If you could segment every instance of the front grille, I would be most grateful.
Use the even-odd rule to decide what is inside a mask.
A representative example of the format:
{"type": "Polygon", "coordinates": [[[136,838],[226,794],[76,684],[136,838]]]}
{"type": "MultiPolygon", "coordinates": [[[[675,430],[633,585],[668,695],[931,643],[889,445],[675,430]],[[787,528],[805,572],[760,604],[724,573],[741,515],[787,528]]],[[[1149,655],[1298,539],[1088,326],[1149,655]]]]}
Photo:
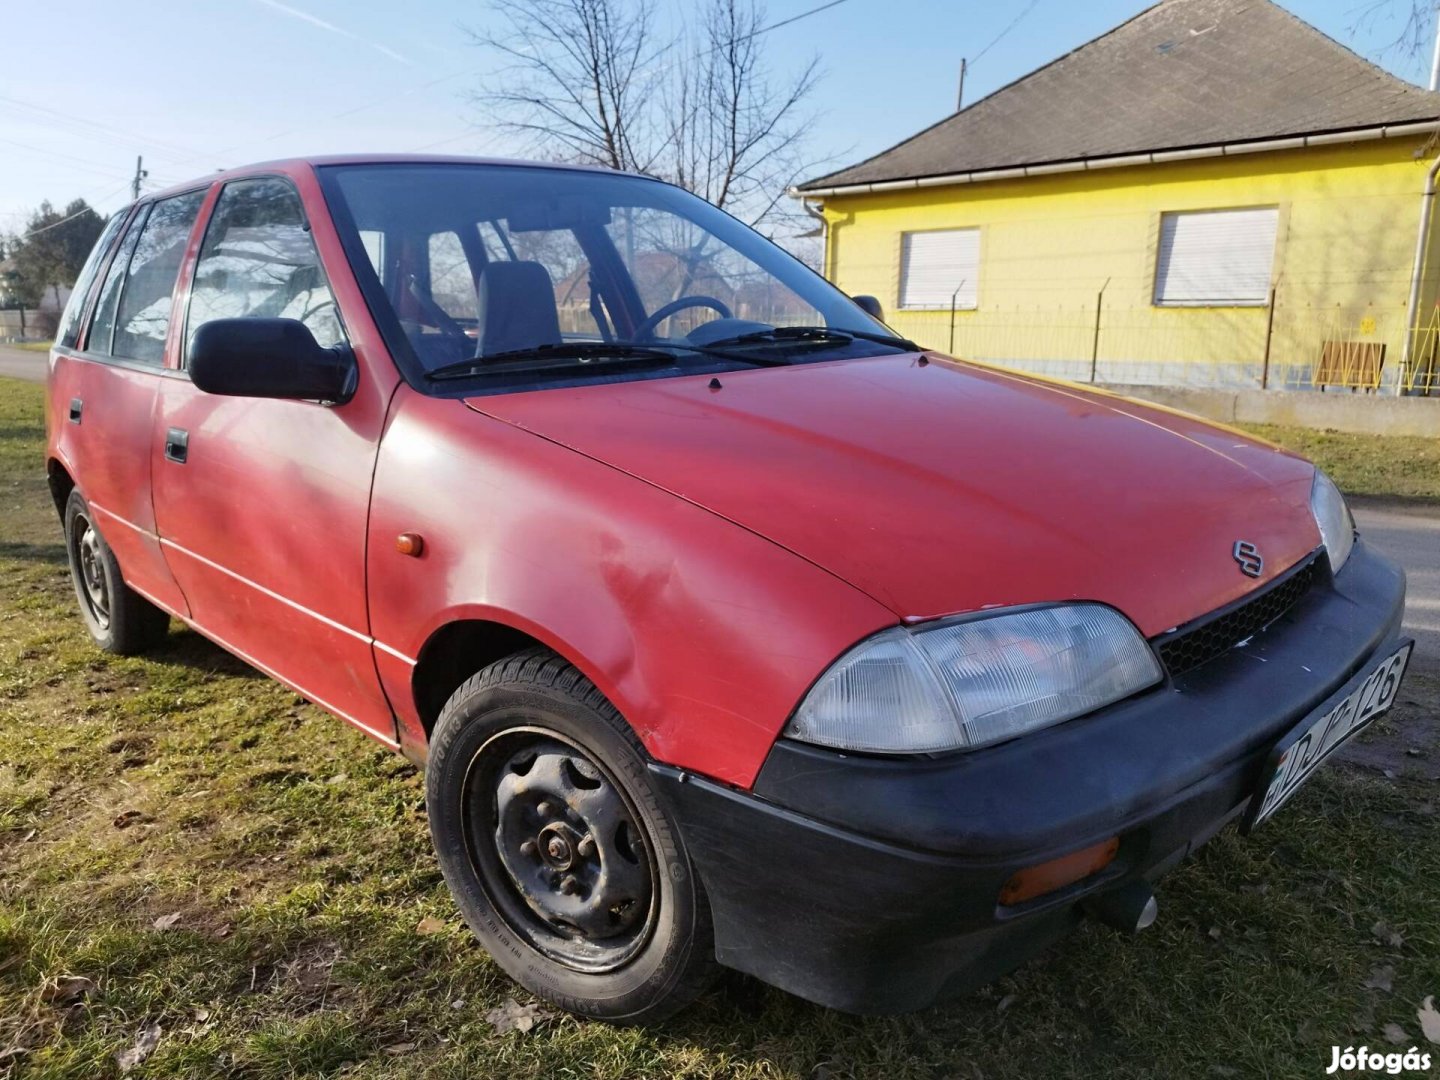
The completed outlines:
{"type": "Polygon", "coordinates": [[[1309,590],[1315,582],[1319,560],[1314,557],[1299,569],[1228,607],[1212,613],[1154,640],[1162,662],[1172,677],[1188,672],[1222,655],[1242,642],[1247,641],[1290,610],[1309,590]]]}

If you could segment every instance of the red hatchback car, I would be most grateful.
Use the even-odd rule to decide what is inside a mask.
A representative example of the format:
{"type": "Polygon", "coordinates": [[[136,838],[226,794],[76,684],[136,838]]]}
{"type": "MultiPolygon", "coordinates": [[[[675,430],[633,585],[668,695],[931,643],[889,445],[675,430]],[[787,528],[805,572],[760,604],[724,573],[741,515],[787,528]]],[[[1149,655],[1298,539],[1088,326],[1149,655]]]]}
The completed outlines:
{"type": "Polygon", "coordinates": [[[1272,814],[1335,746],[1392,703],[1412,645],[1400,635],[1404,575],[1363,543],[1335,486],[1306,461],[1233,431],[1096,391],[941,357],[893,335],[870,299],[853,300],[737,221],[672,185],[608,171],[460,159],[362,157],[259,164],[144,199],[112,220],[75,289],[48,373],[48,469],[84,620],[99,646],[129,654],[161,638],[173,616],[423,767],[437,857],[465,919],[498,962],[525,987],[577,1013],[617,1021],[654,1020],[696,997],[719,962],[827,1006],[854,1011],[914,1010],[1011,968],[1088,914],[1131,928],[1155,917],[1151,882],[1229,822],[1248,830],[1272,814]]]}

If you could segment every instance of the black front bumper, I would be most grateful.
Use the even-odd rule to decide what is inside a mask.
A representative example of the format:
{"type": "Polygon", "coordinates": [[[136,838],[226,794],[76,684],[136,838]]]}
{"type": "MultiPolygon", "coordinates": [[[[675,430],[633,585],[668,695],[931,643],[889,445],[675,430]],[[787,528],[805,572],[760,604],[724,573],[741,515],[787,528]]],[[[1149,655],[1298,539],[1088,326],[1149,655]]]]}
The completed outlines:
{"type": "Polygon", "coordinates": [[[1397,644],[1404,597],[1404,572],[1359,543],[1339,576],[1324,578],[1285,615],[1245,645],[1148,693],[1084,718],[995,747],[932,759],[892,759],[851,755],[780,740],[749,794],[663,766],[654,766],[710,895],[719,961],[822,1005],[855,1012],[899,1012],[920,1008],[1003,974],[1061,935],[1078,920],[1080,898],[1138,880],[1153,880],[1245,811],[1275,740],[1397,644]],[[1084,881],[1011,908],[998,903],[1001,886],[1016,870],[1119,836],[1120,851],[1112,865],[1084,881]]]}

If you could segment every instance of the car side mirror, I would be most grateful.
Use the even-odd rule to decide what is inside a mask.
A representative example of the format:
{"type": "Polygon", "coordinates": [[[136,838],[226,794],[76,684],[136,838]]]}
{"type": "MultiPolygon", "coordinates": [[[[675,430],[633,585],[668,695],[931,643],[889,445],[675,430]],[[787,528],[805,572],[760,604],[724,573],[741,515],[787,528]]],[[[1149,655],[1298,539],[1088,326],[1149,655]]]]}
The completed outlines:
{"type": "Polygon", "coordinates": [[[883,307],[877,298],[871,295],[856,295],[851,298],[855,305],[876,320],[883,322],[884,318],[883,307]]]}
{"type": "Polygon", "coordinates": [[[207,321],[196,330],[189,351],[187,369],[194,384],[205,393],[230,396],[306,400],[341,403],[353,396],[359,374],[355,359],[348,346],[321,347],[304,323],[287,318],[232,318],[207,321]]]}

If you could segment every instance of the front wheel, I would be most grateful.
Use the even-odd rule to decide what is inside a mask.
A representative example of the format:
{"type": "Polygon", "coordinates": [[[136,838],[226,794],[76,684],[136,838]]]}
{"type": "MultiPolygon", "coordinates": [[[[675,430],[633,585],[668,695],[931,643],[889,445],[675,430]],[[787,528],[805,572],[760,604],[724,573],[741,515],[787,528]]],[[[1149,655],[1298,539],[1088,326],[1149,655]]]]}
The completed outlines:
{"type": "Polygon", "coordinates": [[[498,662],[465,682],[445,705],[432,736],[426,779],[427,813],[441,869],[469,926],[501,966],[528,990],[582,1016],[620,1023],[654,1023],[688,1004],[706,988],[715,969],[709,907],[682,840],[648,778],[644,754],[630,728],[593,685],[571,665],[547,650],[535,648],[498,662]]]}

